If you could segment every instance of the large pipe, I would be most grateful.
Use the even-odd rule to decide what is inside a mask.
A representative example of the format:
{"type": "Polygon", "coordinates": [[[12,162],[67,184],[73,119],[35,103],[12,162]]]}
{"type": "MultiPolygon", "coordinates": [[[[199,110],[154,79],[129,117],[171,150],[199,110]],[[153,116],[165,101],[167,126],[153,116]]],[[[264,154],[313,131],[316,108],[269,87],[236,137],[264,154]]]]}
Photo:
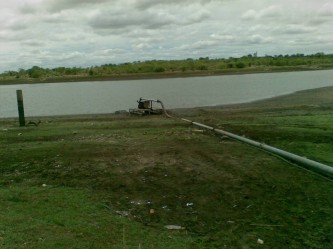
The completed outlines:
{"type": "MultiPolygon", "coordinates": [[[[182,118],[181,120],[192,124],[202,128],[210,130],[216,133],[224,135],[231,138],[253,146],[261,149],[272,154],[277,155],[290,161],[291,161],[327,177],[333,178],[333,167],[317,162],[283,150],[261,143],[257,142],[257,141],[242,137],[232,133],[224,131],[220,129],[216,129],[210,126],[205,125],[197,122],[194,122],[190,120],[182,118]]],[[[166,116],[170,118],[175,118],[170,115],[167,112],[162,101],[156,99],[156,102],[160,103],[166,116]]]]}
{"type": "Polygon", "coordinates": [[[333,178],[333,167],[314,161],[283,150],[262,143],[246,138],[236,135],[232,133],[228,132],[195,122],[186,119],[182,119],[182,120],[190,123],[196,126],[213,131],[213,132],[224,135],[231,138],[256,147],[273,154],[284,158],[288,160],[296,163],[302,166],[321,174],[330,178],[333,178]]]}

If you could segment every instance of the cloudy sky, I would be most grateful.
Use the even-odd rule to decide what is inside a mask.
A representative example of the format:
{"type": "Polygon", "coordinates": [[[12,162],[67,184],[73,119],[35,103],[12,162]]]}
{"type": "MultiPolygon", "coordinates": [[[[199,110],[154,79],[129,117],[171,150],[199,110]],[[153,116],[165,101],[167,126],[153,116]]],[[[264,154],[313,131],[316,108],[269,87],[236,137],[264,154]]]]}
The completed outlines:
{"type": "Polygon", "coordinates": [[[215,58],[237,57],[258,51],[258,56],[268,55],[302,53],[307,54],[316,52],[333,53],[333,0],[167,0],[12,0],[0,2],[0,72],[8,70],[28,69],[35,65],[45,67],[71,66],[84,67],[104,64],[159,59],[180,59],[206,57],[215,58]]]}

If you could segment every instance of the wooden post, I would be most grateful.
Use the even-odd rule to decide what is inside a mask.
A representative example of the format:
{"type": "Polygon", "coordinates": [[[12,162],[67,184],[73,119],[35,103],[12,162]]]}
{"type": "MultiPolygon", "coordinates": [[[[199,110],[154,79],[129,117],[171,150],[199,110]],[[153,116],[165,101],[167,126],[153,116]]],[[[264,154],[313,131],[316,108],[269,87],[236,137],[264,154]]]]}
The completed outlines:
{"type": "Polygon", "coordinates": [[[19,122],[20,126],[25,126],[25,119],[24,110],[23,97],[22,90],[18,90],[16,91],[17,97],[18,110],[19,118],[19,122]]]}

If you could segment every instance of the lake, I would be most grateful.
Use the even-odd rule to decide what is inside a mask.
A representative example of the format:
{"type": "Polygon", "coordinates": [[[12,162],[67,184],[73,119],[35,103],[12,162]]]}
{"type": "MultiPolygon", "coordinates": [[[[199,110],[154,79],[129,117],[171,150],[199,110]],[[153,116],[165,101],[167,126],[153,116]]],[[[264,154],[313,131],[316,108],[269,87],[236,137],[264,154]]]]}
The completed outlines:
{"type": "Polygon", "coordinates": [[[247,102],[286,94],[301,90],[310,89],[328,86],[333,86],[333,70],[314,71],[236,75],[181,78],[115,81],[78,82],[68,83],[54,83],[11,85],[0,85],[0,118],[17,117],[16,89],[23,89],[25,112],[26,117],[80,114],[112,113],[118,110],[126,110],[137,107],[137,100],[141,97],[159,99],[163,101],[167,109],[174,108],[184,108],[204,106],[211,106],[247,102]]]}

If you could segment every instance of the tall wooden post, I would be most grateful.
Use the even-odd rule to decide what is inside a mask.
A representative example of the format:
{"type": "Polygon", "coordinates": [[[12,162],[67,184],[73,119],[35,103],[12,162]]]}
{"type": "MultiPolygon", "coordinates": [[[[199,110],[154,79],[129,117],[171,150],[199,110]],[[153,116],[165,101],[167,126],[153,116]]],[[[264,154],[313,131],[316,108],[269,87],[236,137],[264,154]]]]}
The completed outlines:
{"type": "Polygon", "coordinates": [[[23,97],[22,90],[18,90],[16,91],[17,97],[18,110],[19,118],[19,122],[20,126],[25,126],[25,119],[24,110],[23,97]]]}

